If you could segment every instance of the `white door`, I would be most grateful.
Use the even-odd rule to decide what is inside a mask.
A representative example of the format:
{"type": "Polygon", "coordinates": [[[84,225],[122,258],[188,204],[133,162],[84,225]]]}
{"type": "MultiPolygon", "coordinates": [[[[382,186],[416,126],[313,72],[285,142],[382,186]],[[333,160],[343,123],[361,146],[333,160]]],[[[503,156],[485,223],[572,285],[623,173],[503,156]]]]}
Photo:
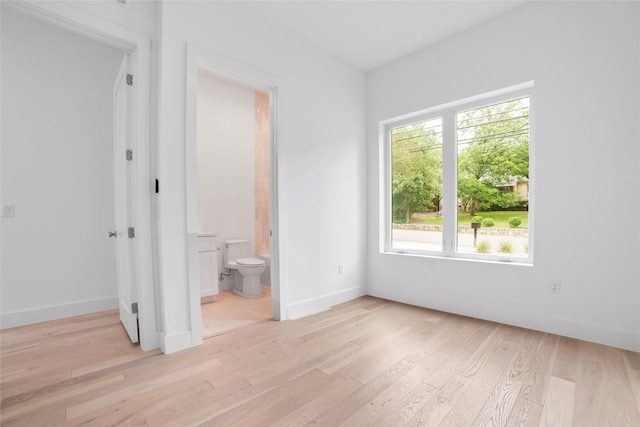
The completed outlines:
{"type": "Polygon", "coordinates": [[[125,54],[114,84],[113,94],[114,108],[114,178],[115,234],[110,232],[110,236],[115,237],[120,319],[132,342],[136,343],[139,339],[138,334],[137,299],[133,268],[135,264],[132,260],[133,250],[131,237],[129,237],[130,217],[131,188],[130,181],[132,161],[127,160],[131,137],[130,109],[131,97],[131,87],[128,83],[129,55],[125,54]]]}

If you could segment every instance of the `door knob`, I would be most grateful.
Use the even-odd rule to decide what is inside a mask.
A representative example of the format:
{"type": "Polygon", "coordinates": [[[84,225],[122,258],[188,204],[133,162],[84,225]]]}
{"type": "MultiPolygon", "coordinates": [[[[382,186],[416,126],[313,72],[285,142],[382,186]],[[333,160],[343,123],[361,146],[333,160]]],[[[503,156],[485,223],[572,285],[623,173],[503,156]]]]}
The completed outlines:
{"type": "Polygon", "coordinates": [[[109,231],[108,236],[109,238],[113,237],[117,237],[117,231],[109,231]]]}

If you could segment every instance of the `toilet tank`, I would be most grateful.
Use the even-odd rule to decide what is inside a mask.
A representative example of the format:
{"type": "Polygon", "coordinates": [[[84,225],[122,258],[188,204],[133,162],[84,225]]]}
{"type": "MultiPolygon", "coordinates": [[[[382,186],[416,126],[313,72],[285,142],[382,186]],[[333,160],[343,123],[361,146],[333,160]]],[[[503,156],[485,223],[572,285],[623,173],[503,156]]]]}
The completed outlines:
{"type": "Polygon", "coordinates": [[[225,267],[229,266],[228,262],[232,261],[234,262],[240,258],[248,258],[253,256],[248,240],[240,239],[236,239],[234,240],[229,240],[225,241],[224,250],[224,263],[225,267]]]}

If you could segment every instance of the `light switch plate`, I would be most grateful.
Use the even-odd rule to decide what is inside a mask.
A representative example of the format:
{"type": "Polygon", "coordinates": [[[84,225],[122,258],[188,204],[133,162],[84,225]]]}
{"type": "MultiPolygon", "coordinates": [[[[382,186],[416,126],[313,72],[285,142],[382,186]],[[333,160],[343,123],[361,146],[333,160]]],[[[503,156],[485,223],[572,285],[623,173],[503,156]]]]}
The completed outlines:
{"type": "Polygon", "coordinates": [[[13,217],[14,215],[14,205],[12,204],[3,204],[2,207],[2,217],[13,217]]]}

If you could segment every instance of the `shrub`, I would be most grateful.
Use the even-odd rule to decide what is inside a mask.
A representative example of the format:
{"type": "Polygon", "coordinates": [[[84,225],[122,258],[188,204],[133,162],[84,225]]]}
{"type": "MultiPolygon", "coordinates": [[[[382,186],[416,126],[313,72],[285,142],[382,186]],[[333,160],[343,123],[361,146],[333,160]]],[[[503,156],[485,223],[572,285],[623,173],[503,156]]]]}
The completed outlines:
{"type": "Polygon", "coordinates": [[[527,242],[524,246],[524,249],[525,253],[528,253],[529,247],[527,242]]]}
{"type": "Polygon", "coordinates": [[[506,241],[501,241],[499,247],[499,252],[504,253],[511,253],[512,251],[512,245],[510,242],[506,241]]]}
{"type": "Polygon", "coordinates": [[[495,224],[494,220],[491,218],[484,218],[482,221],[482,226],[485,227],[493,227],[495,224]]]}
{"type": "Polygon", "coordinates": [[[478,223],[482,223],[483,219],[483,217],[481,216],[475,215],[477,216],[473,216],[471,222],[478,223]]]}
{"type": "Polygon", "coordinates": [[[509,225],[511,228],[515,228],[519,226],[522,222],[521,218],[517,217],[510,217],[508,220],[509,225]]]}
{"type": "Polygon", "coordinates": [[[479,253],[488,253],[490,249],[490,242],[487,240],[482,240],[477,243],[476,252],[479,253]]]}

